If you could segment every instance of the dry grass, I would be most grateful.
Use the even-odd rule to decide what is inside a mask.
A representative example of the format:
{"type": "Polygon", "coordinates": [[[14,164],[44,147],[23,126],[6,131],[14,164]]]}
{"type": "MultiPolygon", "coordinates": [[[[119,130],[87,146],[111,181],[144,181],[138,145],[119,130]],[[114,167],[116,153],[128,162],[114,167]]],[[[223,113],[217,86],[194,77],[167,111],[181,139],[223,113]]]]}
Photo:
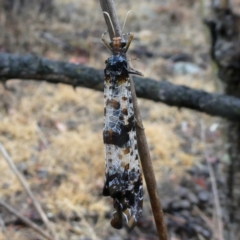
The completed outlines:
{"type": "MultiPolygon", "coordinates": [[[[104,239],[111,234],[115,240],[118,235],[127,237],[124,229],[118,232],[109,227],[109,220],[104,217],[112,211],[111,199],[100,196],[104,179],[104,158],[102,138],[103,104],[102,93],[78,88],[75,92],[71,87],[53,84],[13,81],[7,84],[15,89],[15,93],[6,91],[0,85],[0,141],[5,147],[17,165],[25,174],[30,185],[49,216],[55,216],[55,226],[59,235],[64,239],[86,239],[77,236],[87,237],[91,239],[104,239]],[[74,214],[80,217],[81,221],[77,223],[73,221],[74,214]],[[60,219],[59,214],[63,215],[66,219],[60,219]]],[[[98,1],[61,0],[55,2],[56,8],[51,16],[44,13],[36,14],[36,10],[27,8],[21,13],[9,16],[1,9],[0,26],[5,28],[4,32],[0,31],[0,47],[3,51],[24,53],[28,52],[33,53],[53,59],[84,63],[99,68],[104,68],[104,60],[110,55],[100,41],[99,35],[106,29],[98,1]],[[54,36],[72,46],[79,48],[78,51],[68,52],[39,37],[42,31],[50,32],[54,36]],[[88,51],[90,55],[84,57],[80,55],[82,49],[88,51]]],[[[209,46],[201,21],[201,6],[200,1],[190,6],[182,1],[151,1],[135,0],[130,2],[126,1],[117,1],[116,5],[119,15],[122,20],[129,9],[134,9],[134,14],[130,16],[126,28],[126,32],[130,31],[134,32],[136,37],[131,47],[133,49],[138,46],[147,46],[150,51],[161,53],[185,52],[191,54],[198,62],[201,54],[207,54],[209,46]]],[[[203,151],[199,136],[200,132],[199,124],[202,119],[209,125],[220,120],[202,114],[184,109],[180,110],[146,100],[139,100],[147,136],[159,185],[163,181],[177,181],[188,167],[200,158],[203,151]]],[[[148,59],[144,58],[133,63],[134,67],[149,77],[157,79],[165,77],[172,82],[210,91],[214,91],[213,73],[208,68],[197,76],[167,74],[165,70],[171,65],[168,61],[158,58],[148,59]]],[[[0,156],[0,172],[1,196],[7,198],[11,204],[26,214],[29,204],[21,187],[2,158],[0,156]]],[[[7,228],[8,239],[37,239],[33,233],[28,229],[7,228]]],[[[4,235],[0,232],[0,239],[6,239],[4,235]]],[[[145,201],[144,205],[149,206],[145,201]]]]}

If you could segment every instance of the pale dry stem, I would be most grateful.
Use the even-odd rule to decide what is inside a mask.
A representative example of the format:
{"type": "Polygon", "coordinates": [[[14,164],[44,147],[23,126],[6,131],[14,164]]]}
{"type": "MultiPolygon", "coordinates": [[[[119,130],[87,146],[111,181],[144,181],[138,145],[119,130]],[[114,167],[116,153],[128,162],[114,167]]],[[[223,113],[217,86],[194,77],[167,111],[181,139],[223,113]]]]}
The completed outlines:
{"type": "Polygon", "coordinates": [[[211,164],[208,150],[206,144],[205,127],[203,121],[201,123],[201,138],[203,145],[204,152],[204,156],[206,160],[209,173],[210,177],[210,180],[212,188],[213,193],[214,203],[216,213],[217,221],[217,227],[218,239],[220,240],[224,240],[223,228],[222,217],[222,210],[220,204],[219,196],[217,186],[215,175],[211,164]]]}
{"type": "MultiPolygon", "coordinates": [[[[6,150],[0,142],[0,151],[3,157],[6,161],[8,164],[10,168],[17,178],[21,184],[23,188],[24,188],[31,199],[33,203],[33,204],[40,216],[42,220],[45,224],[48,229],[54,238],[52,239],[57,240],[58,240],[56,233],[43,210],[40,204],[37,199],[36,199],[29,186],[22,174],[19,172],[13,161],[9,155],[6,150]]],[[[0,203],[3,205],[3,202],[0,203]]]]}
{"type": "Polygon", "coordinates": [[[7,203],[0,199],[0,205],[6,209],[11,213],[14,215],[27,225],[33,229],[44,237],[49,240],[53,240],[54,239],[50,236],[42,229],[37,225],[27,218],[21,214],[16,210],[9,205],[7,203]]]}

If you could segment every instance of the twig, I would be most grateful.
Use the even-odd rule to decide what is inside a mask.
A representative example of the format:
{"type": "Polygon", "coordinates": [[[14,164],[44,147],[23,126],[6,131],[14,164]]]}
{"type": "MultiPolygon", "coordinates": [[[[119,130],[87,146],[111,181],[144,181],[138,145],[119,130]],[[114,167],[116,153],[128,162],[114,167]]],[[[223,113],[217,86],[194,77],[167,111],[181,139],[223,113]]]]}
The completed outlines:
{"type": "Polygon", "coordinates": [[[179,225],[185,225],[187,221],[187,220],[181,217],[175,216],[168,213],[164,214],[166,215],[166,217],[177,223],[179,225]]]}
{"type": "Polygon", "coordinates": [[[198,236],[199,240],[206,240],[201,234],[197,233],[197,238],[198,236]]]}
{"type": "MultiPolygon", "coordinates": [[[[115,6],[113,0],[109,0],[103,1],[105,0],[100,0],[101,7],[103,12],[105,11],[106,12],[109,14],[112,21],[116,36],[121,36],[121,29],[118,18],[116,13],[115,6]]],[[[107,25],[110,38],[112,39],[114,37],[114,33],[109,20],[105,14],[104,15],[105,21],[107,25]]]]}
{"type": "Polygon", "coordinates": [[[36,130],[39,135],[40,138],[45,148],[47,148],[49,145],[48,141],[45,136],[43,132],[42,133],[42,129],[37,125],[36,126],[36,130]]]}
{"type": "Polygon", "coordinates": [[[150,154],[144,129],[143,126],[139,108],[138,106],[136,94],[134,87],[134,85],[131,77],[130,76],[132,97],[135,115],[136,123],[137,141],[139,153],[141,161],[142,168],[148,191],[148,192],[150,199],[152,210],[154,216],[155,222],[159,237],[160,240],[168,240],[166,225],[165,225],[163,213],[159,196],[158,195],[157,189],[157,185],[153,168],[150,154]]]}
{"type": "Polygon", "coordinates": [[[2,155],[8,164],[10,168],[16,176],[24,189],[25,189],[27,193],[32,200],[34,206],[45,224],[48,229],[54,237],[54,239],[58,239],[57,238],[56,234],[53,228],[46,215],[42,209],[40,204],[33,194],[28,184],[22,175],[18,170],[15,165],[13,161],[1,143],[0,144],[0,151],[2,154],[2,155]]]}
{"type": "Polygon", "coordinates": [[[204,156],[206,160],[210,177],[211,184],[213,193],[214,202],[217,218],[217,222],[218,236],[219,240],[224,240],[223,229],[222,216],[222,212],[220,204],[219,196],[217,188],[216,180],[215,176],[210,160],[209,154],[207,149],[206,142],[205,129],[203,121],[201,123],[201,138],[203,145],[204,152],[204,156]]]}
{"type": "Polygon", "coordinates": [[[71,202],[66,199],[64,201],[68,207],[68,208],[77,213],[77,214],[81,219],[81,223],[84,227],[84,230],[87,231],[90,236],[88,236],[92,239],[90,240],[100,240],[98,236],[96,234],[94,230],[90,224],[88,222],[85,216],[81,207],[80,207],[76,209],[76,206],[73,206],[71,202]]]}
{"type": "Polygon", "coordinates": [[[23,222],[30,227],[43,236],[47,239],[52,240],[54,239],[50,236],[43,230],[37,225],[27,218],[19,213],[18,211],[13,208],[5,202],[4,201],[0,199],[0,205],[7,209],[8,211],[16,216],[23,222]]]}
{"type": "Polygon", "coordinates": [[[205,222],[211,230],[213,232],[214,238],[218,237],[214,235],[216,235],[215,232],[215,227],[214,225],[206,214],[200,209],[198,208],[200,207],[194,206],[193,208],[194,212],[200,216],[205,222]]]}
{"type": "MultiPolygon", "coordinates": [[[[157,186],[153,169],[150,155],[146,138],[144,130],[142,123],[140,112],[137,101],[136,93],[135,92],[134,85],[130,75],[131,87],[132,97],[135,115],[135,118],[137,123],[136,131],[137,129],[137,138],[139,153],[141,161],[143,172],[145,179],[150,199],[155,222],[159,236],[159,240],[167,240],[167,233],[166,226],[164,222],[163,212],[161,206],[157,191],[157,186]]],[[[121,36],[121,32],[117,16],[114,5],[114,2],[111,0],[100,0],[101,6],[103,11],[107,11],[110,15],[113,21],[113,25],[117,36],[121,36]]],[[[106,23],[110,34],[111,39],[113,36],[110,31],[111,27],[107,20],[106,23]]]]}
{"type": "Polygon", "coordinates": [[[40,35],[40,37],[44,38],[44,39],[49,41],[55,45],[56,45],[64,50],[74,50],[74,47],[73,47],[69,45],[63,41],[55,37],[54,36],[47,32],[42,32],[40,35]]]}

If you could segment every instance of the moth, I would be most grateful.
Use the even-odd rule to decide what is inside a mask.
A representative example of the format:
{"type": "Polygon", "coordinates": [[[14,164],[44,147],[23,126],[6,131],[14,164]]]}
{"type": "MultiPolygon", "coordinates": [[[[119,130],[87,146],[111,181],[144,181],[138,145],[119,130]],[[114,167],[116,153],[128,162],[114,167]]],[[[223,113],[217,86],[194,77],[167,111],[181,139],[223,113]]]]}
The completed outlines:
{"type": "MultiPolygon", "coordinates": [[[[105,149],[105,162],[106,168],[105,177],[105,181],[103,189],[103,195],[113,197],[113,204],[114,208],[113,217],[110,224],[117,229],[122,229],[125,218],[129,232],[134,228],[142,213],[143,196],[142,177],[139,160],[135,124],[135,120],[130,85],[129,74],[141,75],[143,74],[129,67],[126,58],[126,53],[130,45],[134,35],[130,33],[127,43],[123,37],[117,37],[110,17],[108,13],[104,12],[108,17],[112,27],[114,36],[109,44],[104,37],[106,31],[101,38],[106,47],[111,50],[112,54],[105,62],[106,66],[104,70],[105,77],[104,86],[104,121],[103,138],[105,149]]],[[[123,27],[124,28],[129,11],[125,19],[123,27]]]]}

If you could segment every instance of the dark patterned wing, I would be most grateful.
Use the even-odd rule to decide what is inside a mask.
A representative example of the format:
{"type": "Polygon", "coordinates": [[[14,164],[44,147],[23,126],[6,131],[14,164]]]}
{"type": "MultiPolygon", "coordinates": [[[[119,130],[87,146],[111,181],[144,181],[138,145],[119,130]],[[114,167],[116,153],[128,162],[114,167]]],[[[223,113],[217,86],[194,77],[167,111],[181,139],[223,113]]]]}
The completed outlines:
{"type": "Polygon", "coordinates": [[[129,231],[133,228],[140,217],[142,212],[143,195],[141,170],[139,164],[134,115],[133,106],[131,97],[130,84],[126,60],[120,55],[112,55],[106,62],[104,90],[105,106],[104,113],[105,117],[104,122],[103,138],[105,147],[106,171],[106,176],[103,191],[103,196],[110,196],[113,198],[115,211],[114,211],[111,223],[112,226],[118,229],[122,228],[123,224],[123,216],[128,224],[129,231]]]}

